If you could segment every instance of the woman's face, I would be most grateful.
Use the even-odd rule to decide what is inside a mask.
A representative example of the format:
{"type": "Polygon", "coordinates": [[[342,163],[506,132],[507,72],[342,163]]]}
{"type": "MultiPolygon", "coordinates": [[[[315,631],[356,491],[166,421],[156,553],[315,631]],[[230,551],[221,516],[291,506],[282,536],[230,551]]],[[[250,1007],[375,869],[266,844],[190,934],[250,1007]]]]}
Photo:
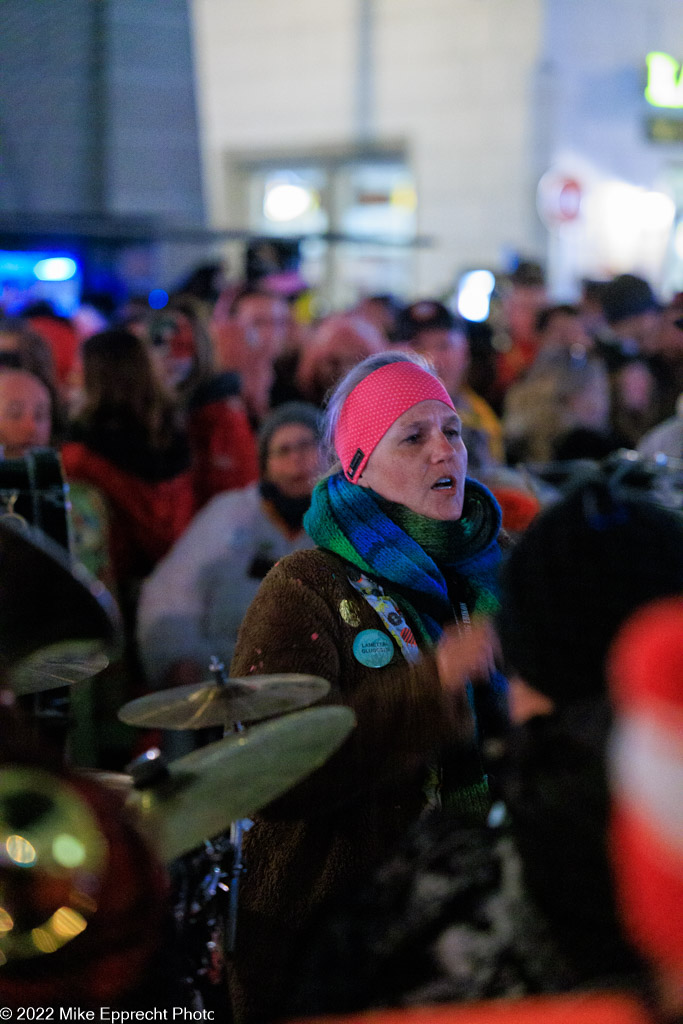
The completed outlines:
{"type": "Polygon", "coordinates": [[[360,486],[371,488],[388,500],[402,504],[414,512],[436,520],[458,520],[462,514],[467,463],[467,452],[461,436],[461,424],[459,416],[445,404],[436,400],[428,400],[416,404],[395,421],[374,450],[359,481],[360,486]]]}
{"type": "Polygon", "coordinates": [[[49,445],[52,425],[51,416],[51,400],[49,392],[42,382],[31,374],[23,371],[7,371],[0,374],[0,443],[4,448],[5,458],[21,458],[33,448],[49,445]]]}
{"type": "Polygon", "coordinates": [[[307,497],[311,494],[321,470],[320,448],[314,432],[303,423],[290,423],[282,426],[274,432],[269,444],[265,478],[277,486],[286,497],[295,498],[307,497]]]}
{"type": "Polygon", "coordinates": [[[412,347],[430,360],[449,394],[455,396],[460,391],[469,362],[469,349],[466,337],[462,331],[458,330],[429,329],[420,332],[412,343],[412,347]]]}

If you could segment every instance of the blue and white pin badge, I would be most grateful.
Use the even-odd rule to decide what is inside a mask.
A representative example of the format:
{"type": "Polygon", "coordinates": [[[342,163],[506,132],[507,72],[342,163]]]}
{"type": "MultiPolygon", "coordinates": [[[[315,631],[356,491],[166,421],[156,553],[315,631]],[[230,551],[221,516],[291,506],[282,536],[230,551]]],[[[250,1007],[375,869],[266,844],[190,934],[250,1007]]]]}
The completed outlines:
{"type": "Polygon", "coordinates": [[[357,661],[366,666],[377,668],[387,665],[392,659],[394,652],[394,646],[392,641],[387,635],[376,629],[367,629],[360,632],[356,637],[353,644],[353,654],[357,661]]]}

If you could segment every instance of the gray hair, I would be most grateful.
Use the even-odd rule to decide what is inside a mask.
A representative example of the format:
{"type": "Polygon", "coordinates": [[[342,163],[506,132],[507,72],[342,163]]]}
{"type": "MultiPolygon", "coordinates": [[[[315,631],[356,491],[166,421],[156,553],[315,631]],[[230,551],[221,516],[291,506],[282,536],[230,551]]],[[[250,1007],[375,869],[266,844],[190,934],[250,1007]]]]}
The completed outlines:
{"type": "Polygon", "coordinates": [[[336,386],[327,401],[323,426],[323,439],[331,469],[339,468],[334,445],[335,432],[344,403],[354,389],[368,376],[377,369],[393,363],[410,362],[418,365],[438,379],[435,369],[429,361],[417,353],[404,351],[386,351],[369,356],[360,362],[349,371],[336,386]]]}

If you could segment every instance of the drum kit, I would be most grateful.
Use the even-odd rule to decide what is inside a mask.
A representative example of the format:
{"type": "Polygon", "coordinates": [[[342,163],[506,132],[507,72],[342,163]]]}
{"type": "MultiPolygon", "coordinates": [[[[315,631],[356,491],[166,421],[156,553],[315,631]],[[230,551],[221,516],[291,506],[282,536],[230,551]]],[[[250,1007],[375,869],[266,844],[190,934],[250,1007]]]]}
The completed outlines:
{"type": "Polygon", "coordinates": [[[114,601],[105,589],[70,559],[69,552],[37,529],[11,515],[0,520],[0,727],[0,839],[0,989],[5,1003],[11,997],[13,972],[22,979],[21,1000],[50,991],[44,968],[39,992],[31,992],[24,965],[37,959],[57,961],[69,947],[87,949],[88,935],[97,933],[98,912],[92,879],[105,869],[83,871],[80,860],[100,864],[112,835],[123,825],[134,832],[149,862],[158,864],[170,880],[169,913],[175,920],[177,952],[184,976],[181,988],[193,1009],[218,1005],[226,1012],[225,959],[234,948],[240,878],[243,872],[242,835],[252,825],[248,817],[283,795],[331,757],[353,729],[354,715],[346,706],[316,705],[329,693],[329,684],[319,677],[289,674],[230,679],[216,658],[207,668],[206,682],[150,694],[123,705],[119,719],[139,729],[201,730],[222,727],[224,736],[168,764],[154,747],[120,772],[70,767],[67,757],[53,769],[40,751],[16,739],[32,713],[26,702],[48,691],[74,687],[96,676],[121,649],[123,627],[114,601]],[[49,884],[36,883],[45,904],[43,888],[55,893],[55,903],[37,924],[33,912],[25,912],[27,878],[48,878],[49,884]],[[23,862],[34,870],[22,874],[23,862]]]}
{"type": "Polygon", "coordinates": [[[620,491],[634,497],[644,497],[663,507],[679,512],[683,511],[683,460],[662,453],[655,455],[644,455],[637,451],[625,448],[617,450],[598,462],[589,459],[564,460],[545,463],[527,463],[517,467],[523,478],[544,505],[550,504],[571,488],[598,475],[620,491]]]}

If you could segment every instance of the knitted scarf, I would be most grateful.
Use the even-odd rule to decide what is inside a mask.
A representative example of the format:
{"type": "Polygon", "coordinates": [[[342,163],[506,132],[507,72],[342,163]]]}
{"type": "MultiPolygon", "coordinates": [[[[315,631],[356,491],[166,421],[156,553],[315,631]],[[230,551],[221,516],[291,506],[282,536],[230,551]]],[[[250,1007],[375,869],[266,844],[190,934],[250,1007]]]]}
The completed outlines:
{"type": "Polygon", "coordinates": [[[304,526],[317,545],[337,554],[371,576],[389,591],[408,603],[424,638],[434,641],[441,635],[443,624],[453,617],[448,583],[458,579],[466,583],[471,595],[470,612],[490,615],[497,610],[497,577],[500,555],[497,539],[501,521],[501,511],[493,495],[479,482],[467,478],[462,517],[456,521],[440,521],[429,519],[381,497],[371,490],[350,483],[339,473],[322,480],[314,489],[310,508],[304,519],[304,526]]]}
{"type": "MultiPolygon", "coordinates": [[[[374,578],[392,596],[396,596],[412,621],[414,630],[429,644],[436,643],[446,622],[454,618],[449,586],[460,593],[466,585],[468,612],[490,614],[497,610],[497,573],[501,556],[497,541],[502,515],[494,496],[481,483],[467,478],[462,517],[456,521],[436,521],[417,514],[378,495],[371,490],[350,483],[340,473],[323,479],[313,491],[311,506],[304,519],[304,526],[317,545],[337,554],[374,578]]],[[[465,823],[480,824],[486,819],[490,805],[488,786],[477,748],[463,750],[452,749],[428,766],[424,792],[429,802],[456,809],[465,823]]],[[[476,718],[472,686],[467,684],[468,697],[476,718]]],[[[492,681],[495,691],[507,684],[501,677],[492,681]]]]}

